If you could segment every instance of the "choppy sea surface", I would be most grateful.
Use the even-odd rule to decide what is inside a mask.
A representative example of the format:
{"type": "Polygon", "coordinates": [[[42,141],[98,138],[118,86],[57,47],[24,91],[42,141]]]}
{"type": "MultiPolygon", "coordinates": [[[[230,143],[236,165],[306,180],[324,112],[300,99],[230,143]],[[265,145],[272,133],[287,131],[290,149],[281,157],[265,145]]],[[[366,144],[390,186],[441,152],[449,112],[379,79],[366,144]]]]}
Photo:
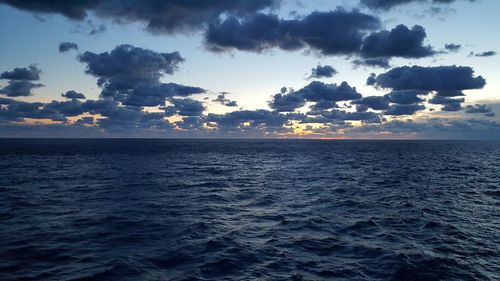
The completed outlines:
{"type": "Polygon", "coordinates": [[[332,141],[278,140],[98,140],[2,139],[0,146],[0,280],[418,280],[500,280],[500,142],[434,141],[332,141]]]}

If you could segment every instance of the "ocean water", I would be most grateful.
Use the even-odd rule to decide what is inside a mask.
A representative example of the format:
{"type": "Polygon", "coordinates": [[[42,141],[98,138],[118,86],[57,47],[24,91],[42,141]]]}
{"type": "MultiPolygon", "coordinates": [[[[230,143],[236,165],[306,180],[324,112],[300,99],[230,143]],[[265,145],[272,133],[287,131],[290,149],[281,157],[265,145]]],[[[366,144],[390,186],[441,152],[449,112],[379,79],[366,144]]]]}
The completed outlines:
{"type": "Polygon", "coordinates": [[[418,280],[500,280],[500,142],[430,141],[318,141],[276,140],[89,140],[2,139],[0,146],[0,280],[418,280]]]}

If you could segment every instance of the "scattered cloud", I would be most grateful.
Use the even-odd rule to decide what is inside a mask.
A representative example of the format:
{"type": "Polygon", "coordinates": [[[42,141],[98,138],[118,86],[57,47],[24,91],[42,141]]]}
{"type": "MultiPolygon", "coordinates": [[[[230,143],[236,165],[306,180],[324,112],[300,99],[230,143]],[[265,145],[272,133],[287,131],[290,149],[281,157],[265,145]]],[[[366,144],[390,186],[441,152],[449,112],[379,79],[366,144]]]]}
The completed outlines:
{"type": "Polygon", "coordinates": [[[389,109],[384,112],[384,115],[398,116],[405,115],[412,115],[416,113],[417,111],[424,110],[425,106],[417,104],[394,104],[389,107],[389,109]]]}
{"type": "MultiPolygon", "coordinates": [[[[445,4],[452,3],[459,0],[360,0],[360,3],[365,6],[369,8],[374,9],[387,10],[400,5],[412,3],[424,3],[441,4],[445,4]]],[[[466,0],[470,2],[474,2],[476,0],[466,0]]]]}
{"type": "Polygon", "coordinates": [[[78,57],[79,61],[87,64],[86,73],[94,76],[98,78],[97,85],[102,88],[101,97],[109,97],[126,105],[137,106],[164,106],[166,99],[176,96],[187,96],[205,92],[205,90],[198,87],[186,86],[173,83],[163,83],[159,81],[161,77],[168,74],[171,75],[178,69],[178,65],[185,60],[178,52],[166,53],[159,53],[146,49],[136,47],[129,45],[120,45],[110,52],[106,52],[98,54],[90,52],[85,52],[78,57]]]}
{"type": "Polygon", "coordinates": [[[238,105],[236,101],[226,98],[226,94],[227,95],[229,94],[225,92],[222,92],[218,94],[216,98],[211,101],[230,107],[237,107],[238,105]]]}
{"type": "Polygon", "coordinates": [[[468,113],[482,113],[486,116],[491,117],[495,116],[495,113],[493,112],[491,107],[485,104],[476,104],[474,105],[467,105],[466,108],[465,112],[468,113]]]}
{"type": "Polygon", "coordinates": [[[318,81],[313,81],[308,85],[297,91],[293,91],[287,92],[286,87],[279,93],[274,95],[268,105],[273,109],[280,112],[290,112],[305,105],[306,102],[320,102],[327,101],[332,102],[353,100],[361,98],[361,94],[357,92],[355,87],[351,87],[348,83],[344,81],[339,85],[335,83],[333,84],[328,84],[318,81]]]}
{"type": "Polygon", "coordinates": [[[494,51],[486,51],[484,52],[479,53],[473,55],[475,56],[478,57],[488,57],[495,56],[497,53],[494,51]]]}
{"type": "Polygon", "coordinates": [[[319,65],[318,66],[311,69],[311,73],[308,79],[313,78],[318,78],[316,79],[325,78],[330,78],[334,76],[334,75],[338,73],[336,69],[329,65],[323,65],[325,66],[319,65]]]}
{"type": "Polygon", "coordinates": [[[40,79],[40,76],[41,70],[36,67],[35,65],[31,65],[31,66],[23,68],[15,68],[11,71],[5,71],[0,74],[0,79],[21,80],[28,80],[35,81],[40,79]]]}
{"type": "Polygon", "coordinates": [[[59,44],[59,52],[63,53],[68,52],[71,50],[78,50],[78,45],[76,43],[70,42],[63,42],[59,44]]]}
{"type": "Polygon", "coordinates": [[[448,43],[450,44],[445,44],[445,49],[448,51],[452,52],[456,52],[460,50],[462,46],[460,44],[448,43]]]}
{"type": "Polygon", "coordinates": [[[389,58],[393,57],[414,58],[421,58],[431,56],[437,53],[435,52],[431,46],[427,46],[423,44],[426,34],[425,30],[422,26],[416,25],[410,29],[404,25],[399,25],[389,31],[384,30],[370,34],[364,40],[361,50],[361,56],[368,58],[389,58]]]}
{"type": "Polygon", "coordinates": [[[417,66],[408,67],[410,66],[397,67],[375,77],[370,75],[369,80],[369,84],[385,88],[390,88],[396,90],[412,90],[435,91],[452,91],[472,89],[481,89],[486,83],[485,79],[480,76],[474,77],[474,71],[471,67],[457,66],[452,66],[425,67],[417,66]]]}
{"type": "Polygon", "coordinates": [[[64,93],[62,93],[61,96],[68,99],[73,100],[82,99],[86,99],[85,95],[81,93],[77,92],[73,90],[71,90],[64,93]]]}
{"type": "Polygon", "coordinates": [[[172,99],[169,101],[172,105],[165,108],[165,112],[166,116],[171,116],[176,114],[183,116],[201,116],[205,108],[202,102],[187,98],[185,99],[172,99]]]}
{"type": "Polygon", "coordinates": [[[232,16],[209,25],[206,36],[207,49],[221,53],[234,49],[246,51],[259,52],[273,48],[279,48],[285,50],[297,50],[307,47],[326,55],[352,54],[358,52],[362,44],[363,35],[368,31],[378,29],[380,25],[380,20],[373,16],[356,11],[348,11],[340,8],[334,11],[326,12],[314,12],[302,18],[286,20],[272,14],[257,14],[241,19],[232,16]]]}
{"type": "Polygon", "coordinates": [[[41,70],[34,65],[32,65],[24,68],[15,68],[11,71],[5,71],[0,74],[0,79],[8,79],[8,85],[7,85],[0,89],[0,93],[7,96],[11,97],[32,96],[32,89],[43,87],[44,85],[40,83],[36,83],[32,82],[40,79],[41,70]]]}
{"type": "Polygon", "coordinates": [[[201,1],[180,1],[176,0],[154,1],[144,1],[140,0],[122,1],[93,0],[89,1],[48,1],[28,0],[24,1],[8,0],[0,0],[0,2],[29,12],[59,14],[71,19],[81,21],[88,20],[88,15],[91,14],[102,19],[109,19],[119,23],[143,22],[151,33],[172,33],[198,30],[207,24],[216,20],[222,15],[228,15],[244,16],[279,4],[277,0],[223,0],[201,1]]]}

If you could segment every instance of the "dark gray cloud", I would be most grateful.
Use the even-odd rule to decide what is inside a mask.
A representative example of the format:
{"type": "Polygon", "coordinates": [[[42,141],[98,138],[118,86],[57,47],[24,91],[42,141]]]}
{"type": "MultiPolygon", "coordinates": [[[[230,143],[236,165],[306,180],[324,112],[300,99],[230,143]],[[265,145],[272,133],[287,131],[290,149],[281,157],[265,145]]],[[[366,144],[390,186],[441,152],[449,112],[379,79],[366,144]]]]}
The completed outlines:
{"type": "Polygon", "coordinates": [[[431,46],[425,46],[423,42],[426,37],[425,29],[422,26],[416,25],[410,29],[404,25],[399,25],[389,31],[384,30],[370,34],[364,40],[361,51],[361,55],[368,58],[387,57],[420,58],[434,55],[436,53],[431,46]]]}
{"type": "Polygon", "coordinates": [[[206,36],[206,42],[209,49],[218,52],[234,49],[257,52],[276,47],[286,50],[295,50],[307,47],[326,55],[351,54],[358,52],[361,48],[363,36],[366,32],[379,28],[380,22],[378,18],[356,11],[348,11],[341,9],[328,12],[314,12],[300,19],[285,20],[271,14],[259,14],[250,16],[241,20],[235,17],[229,17],[216,23],[212,23],[209,27],[206,36]]]}
{"type": "Polygon", "coordinates": [[[17,101],[13,99],[0,97],[0,105],[8,105],[15,102],[17,101]]]}
{"type": "Polygon", "coordinates": [[[292,92],[290,93],[279,93],[274,95],[269,103],[269,107],[279,112],[291,112],[305,105],[306,100],[300,92],[292,92]]]}
{"type": "Polygon", "coordinates": [[[425,106],[418,104],[394,104],[389,107],[389,109],[384,112],[384,115],[400,116],[403,115],[412,115],[416,113],[417,111],[424,110],[425,106]]]}
{"type": "Polygon", "coordinates": [[[64,117],[75,116],[82,114],[86,111],[82,103],[76,100],[70,100],[68,101],[53,101],[49,103],[43,105],[44,112],[52,114],[55,116],[59,116],[59,115],[64,117]]]}
{"type": "Polygon", "coordinates": [[[209,113],[205,121],[217,123],[220,128],[224,130],[234,130],[243,127],[255,127],[264,126],[271,129],[274,128],[280,128],[284,125],[288,123],[288,118],[276,112],[265,110],[243,110],[239,111],[236,111],[224,114],[217,114],[209,113]]]}
{"type": "Polygon", "coordinates": [[[24,120],[24,118],[45,119],[50,119],[56,121],[64,121],[65,119],[62,115],[57,112],[52,111],[44,108],[44,104],[37,102],[30,103],[30,102],[15,101],[11,101],[6,107],[0,107],[0,120],[6,120],[14,122],[20,122],[24,120]]]}
{"type": "Polygon", "coordinates": [[[10,97],[31,96],[32,94],[32,89],[43,87],[45,85],[38,83],[34,83],[30,81],[26,80],[9,80],[8,85],[0,89],[0,94],[2,94],[10,97]]]}
{"type": "Polygon", "coordinates": [[[364,97],[361,99],[352,101],[351,103],[356,105],[357,112],[363,112],[368,109],[379,110],[385,110],[383,114],[386,115],[411,115],[426,108],[421,103],[425,100],[420,97],[420,95],[427,95],[428,91],[414,90],[395,90],[383,96],[372,96],[364,97]]]}
{"type": "Polygon", "coordinates": [[[280,112],[290,112],[305,105],[306,102],[318,102],[327,101],[332,102],[353,100],[361,98],[361,94],[357,92],[355,87],[351,87],[348,83],[344,81],[339,85],[335,83],[333,84],[328,84],[318,81],[313,81],[308,85],[297,91],[293,91],[289,92],[283,91],[281,93],[275,94],[269,104],[270,107],[280,112]]]}
{"type": "MultiPolygon", "coordinates": [[[[178,68],[178,64],[184,61],[178,52],[166,53],[158,53],[150,50],[128,45],[120,45],[110,52],[106,52],[98,54],[90,52],[85,52],[79,56],[79,60],[87,64],[86,73],[93,75],[97,77],[107,79],[118,78],[129,78],[133,80],[141,79],[154,81],[163,74],[171,74],[178,68]]],[[[105,83],[109,81],[101,81],[101,83],[105,83]]]]}
{"type": "Polygon", "coordinates": [[[411,136],[418,139],[443,139],[447,140],[452,139],[500,139],[500,124],[494,121],[469,119],[463,120],[451,120],[431,118],[418,122],[411,120],[395,120],[381,124],[358,126],[345,131],[345,136],[350,137],[362,137],[366,138],[367,136],[375,138],[384,137],[394,138],[411,136]]]}
{"type": "Polygon", "coordinates": [[[372,85],[372,86],[376,84],[377,82],[377,77],[375,73],[371,73],[367,79],[366,84],[368,85],[372,85]]]}
{"type": "Polygon", "coordinates": [[[98,78],[97,84],[102,88],[101,97],[110,97],[117,101],[121,101],[124,105],[139,106],[149,106],[164,105],[166,99],[175,96],[187,96],[205,92],[205,90],[198,87],[186,86],[173,83],[161,83],[160,78],[166,74],[172,74],[178,69],[178,65],[184,60],[178,52],[166,53],[158,53],[151,50],[136,47],[129,45],[120,45],[110,52],[106,52],[98,54],[90,52],[85,52],[78,57],[80,61],[87,64],[86,73],[94,76],[98,78]]]}
{"type": "Polygon", "coordinates": [[[119,1],[95,0],[56,1],[48,0],[27,0],[23,1],[11,0],[0,0],[0,2],[27,11],[37,13],[49,13],[60,14],[74,20],[84,20],[89,13],[104,19],[110,19],[120,23],[141,22],[146,24],[148,30],[154,33],[169,33],[190,31],[205,27],[206,23],[215,21],[222,15],[244,16],[279,4],[279,0],[221,0],[199,1],[169,0],[150,0],[146,1],[140,0],[119,1]]]}
{"type": "Polygon", "coordinates": [[[449,97],[465,96],[461,90],[453,90],[451,91],[438,91],[436,94],[436,96],[449,97]]]}
{"type": "MultiPolygon", "coordinates": [[[[360,0],[360,3],[365,6],[372,9],[376,9],[387,10],[394,7],[405,4],[412,3],[422,3],[445,4],[452,3],[458,0],[360,0]]],[[[476,0],[469,0],[467,1],[473,2],[476,0]]]]}
{"type": "Polygon", "coordinates": [[[445,44],[445,49],[452,52],[456,52],[460,50],[461,46],[460,44],[448,43],[450,44],[445,44]]]}
{"type": "MultiPolygon", "coordinates": [[[[376,110],[384,110],[388,109],[390,104],[389,99],[385,96],[366,96],[368,97],[364,97],[361,99],[352,101],[353,104],[359,105],[376,110]]],[[[357,110],[360,111],[366,111],[364,110],[357,110]]]]}
{"type": "Polygon", "coordinates": [[[413,67],[404,66],[394,68],[385,73],[375,76],[369,76],[370,84],[384,88],[390,88],[396,90],[411,90],[434,91],[457,91],[471,89],[478,89],[483,87],[486,83],[485,79],[480,76],[474,77],[474,72],[471,67],[457,66],[445,66],[431,67],[411,66],[413,67]]]}
{"type": "Polygon", "coordinates": [[[378,123],[382,122],[382,118],[379,114],[372,112],[350,112],[342,110],[335,109],[328,111],[314,112],[310,112],[310,114],[315,115],[321,118],[315,121],[320,121],[326,123],[338,121],[361,121],[365,123],[378,123]]]}
{"type": "Polygon", "coordinates": [[[428,101],[431,104],[439,104],[444,106],[440,109],[443,111],[458,111],[462,109],[462,108],[461,104],[466,100],[463,98],[453,98],[436,94],[433,98],[428,101]]]}
{"type": "Polygon", "coordinates": [[[315,103],[311,106],[311,111],[315,112],[329,109],[337,108],[338,106],[335,101],[330,101],[322,100],[324,101],[319,101],[315,103]]]}
{"type": "Polygon", "coordinates": [[[91,116],[84,116],[86,117],[82,117],[76,121],[76,124],[79,125],[87,125],[94,124],[95,118],[91,116]]]}
{"type": "Polygon", "coordinates": [[[58,48],[61,53],[67,52],[71,50],[78,50],[78,45],[76,43],[70,42],[64,42],[60,43],[58,48]]]}
{"type": "Polygon", "coordinates": [[[310,74],[309,79],[312,78],[329,78],[333,77],[337,73],[336,69],[329,65],[323,65],[325,66],[319,65],[316,67],[311,69],[311,76],[310,74]]]}
{"type": "MultiPolygon", "coordinates": [[[[272,14],[257,14],[242,19],[235,17],[230,17],[210,25],[206,34],[206,44],[208,49],[217,52],[229,51],[235,49],[244,51],[261,52],[273,48],[278,48],[289,51],[307,48],[318,52],[324,55],[354,55],[362,57],[353,61],[355,65],[374,66],[388,68],[390,58],[394,57],[413,58],[419,58],[431,56],[437,53],[431,46],[423,44],[427,34],[423,27],[417,25],[410,29],[404,25],[399,25],[390,31],[384,30],[375,32],[380,26],[380,20],[373,16],[362,13],[356,10],[349,11],[339,8],[337,10],[328,12],[314,12],[302,18],[289,20],[281,19],[272,14]]],[[[318,77],[313,73],[311,77],[318,77]]]]}
{"type": "Polygon", "coordinates": [[[441,109],[442,111],[451,112],[460,111],[462,108],[461,103],[447,103],[446,105],[445,103],[441,109]]]}
{"type": "Polygon", "coordinates": [[[436,94],[433,98],[428,101],[429,103],[434,104],[458,104],[462,103],[466,100],[463,98],[455,98],[445,97],[437,95],[436,94]]]}
{"type": "Polygon", "coordinates": [[[84,99],[86,98],[84,94],[77,92],[73,90],[71,90],[64,93],[62,93],[61,96],[66,98],[69,99],[84,99]]]}
{"type": "Polygon", "coordinates": [[[40,79],[40,76],[41,70],[36,67],[35,65],[31,65],[31,66],[23,68],[15,68],[11,71],[6,71],[1,73],[0,75],[0,79],[21,80],[26,80],[35,81],[40,79]]]}
{"type": "Polygon", "coordinates": [[[216,98],[211,101],[230,107],[237,107],[238,105],[236,101],[226,98],[226,95],[229,93],[223,92],[221,93],[219,93],[216,98]]]}
{"type": "Polygon", "coordinates": [[[172,105],[165,108],[165,112],[166,116],[171,116],[177,114],[183,116],[201,116],[205,108],[202,102],[187,98],[185,99],[171,99],[170,102],[172,105]]]}
{"type": "Polygon", "coordinates": [[[385,96],[389,102],[393,103],[409,105],[410,104],[415,104],[420,103],[424,101],[423,99],[418,96],[422,95],[426,95],[430,92],[426,91],[416,90],[395,90],[385,96]]]}
{"type": "Polygon", "coordinates": [[[311,101],[316,102],[324,100],[329,101],[344,101],[357,99],[361,98],[361,94],[357,92],[355,87],[352,87],[345,81],[338,85],[335,83],[331,84],[327,84],[322,82],[317,81],[313,81],[308,85],[298,91],[307,101],[311,101]]]}
{"type": "Polygon", "coordinates": [[[491,107],[485,104],[477,104],[473,105],[467,105],[465,111],[467,113],[482,113],[486,116],[491,117],[495,116],[495,113],[493,112],[491,107]]]}
{"type": "Polygon", "coordinates": [[[351,62],[357,67],[358,66],[380,67],[381,68],[390,68],[390,66],[389,59],[385,57],[381,57],[379,58],[366,58],[356,59],[351,62]]]}
{"type": "Polygon", "coordinates": [[[473,56],[480,57],[486,57],[495,56],[497,53],[494,51],[487,51],[479,53],[478,53],[473,56]]]}

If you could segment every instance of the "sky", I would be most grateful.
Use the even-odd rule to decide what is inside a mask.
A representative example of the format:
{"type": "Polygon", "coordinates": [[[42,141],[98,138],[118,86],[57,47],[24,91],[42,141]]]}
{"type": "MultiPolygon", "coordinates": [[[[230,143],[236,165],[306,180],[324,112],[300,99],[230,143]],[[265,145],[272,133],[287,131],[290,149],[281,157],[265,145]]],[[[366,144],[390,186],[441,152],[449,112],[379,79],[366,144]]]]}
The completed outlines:
{"type": "Polygon", "coordinates": [[[253,0],[166,0],[88,1],[0,0],[0,32],[2,36],[0,67],[0,137],[125,137],[278,138],[365,139],[500,139],[500,84],[499,78],[500,26],[500,1],[492,0],[253,0]]]}

